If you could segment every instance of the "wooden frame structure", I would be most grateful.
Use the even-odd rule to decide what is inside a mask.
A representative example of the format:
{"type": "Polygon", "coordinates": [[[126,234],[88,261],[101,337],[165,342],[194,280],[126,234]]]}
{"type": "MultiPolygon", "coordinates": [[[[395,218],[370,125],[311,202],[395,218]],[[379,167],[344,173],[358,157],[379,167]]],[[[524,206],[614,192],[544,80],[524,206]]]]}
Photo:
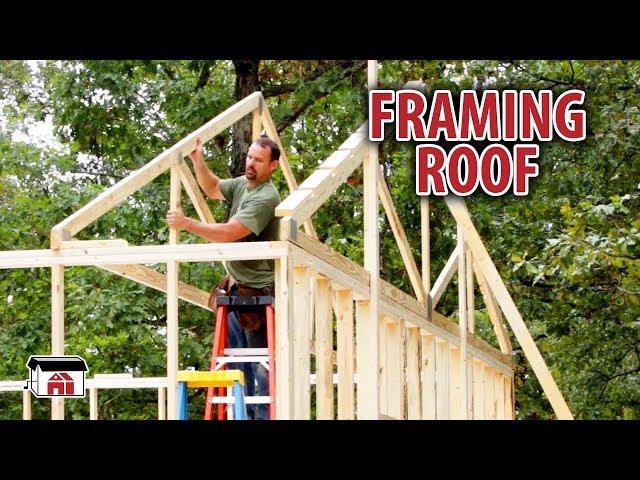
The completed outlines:
{"type": "MultiPolygon", "coordinates": [[[[92,265],[167,293],[167,376],[150,382],[159,390],[159,404],[163,403],[166,386],[166,410],[159,406],[160,418],[176,419],[178,355],[178,298],[207,309],[208,292],[178,281],[179,263],[266,258],[275,260],[276,304],[276,403],[278,419],[309,419],[311,415],[311,381],[315,376],[316,412],[317,419],[376,419],[381,418],[434,419],[515,419],[512,350],[504,320],[512,329],[559,419],[569,419],[573,417],[481,240],[462,199],[445,199],[458,226],[457,246],[432,287],[430,282],[429,201],[424,197],[421,202],[422,266],[419,271],[378,162],[377,145],[368,141],[366,122],[298,186],[262,95],[258,91],[243,99],[107,190],[51,230],[51,249],[0,252],[0,268],[46,267],[52,270],[52,354],[64,355],[64,266],[92,265]],[[205,143],[246,115],[252,114],[254,139],[262,129],[282,147],[281,165],[290,193],[275,210],[282,223],[279,242],[179,244],[179,233],[171,228],[168,245],[130,246],[122,239],[81,241],[72,236],[164,172],[170,170],[170,205],[177,208],[183,187],[202,221],[214,223],[214,218],[184,158],[195,148],[197,136],[205,143]],[[364,171],[364,266],[358,265],[318,240],[310,217],[361,163],[364,171]],[[410,278],[415,298],[379,278],[378,202],[382,203],[410,278]],[[474,275],[501,348],[496,349],[474,334],[474,275]],[[459,322],[455,323],[434,310],[448,283],[458,273],[459,322]],[[167,263],[167,275],[143,266],[152,263],[167,263]],[[310,355],[316,355],[314,376],[310,370],[310,355]],[[337,343],[334,349],[334,314],[337,343]],[[333,396],[337,395],[337,413],[333,396]]],[[[52,419],[64,419],[64,401],[52,399],[52,419]]],[[[369,61],[369,88],[377,87],[376,61],[369,61]]],[[[0,382],[0,391],[16,389],[12,382],[0,382]]],[[[23,399],[25,418],[30,418],[30,403],[23,399]]],[[[420,88],[415,83],[404,88],[420,88]]],[[[103,384],[89,385],[94,390],[103,384]]],[[[140,387],[130,381],[130,388],[140,387]]]]}

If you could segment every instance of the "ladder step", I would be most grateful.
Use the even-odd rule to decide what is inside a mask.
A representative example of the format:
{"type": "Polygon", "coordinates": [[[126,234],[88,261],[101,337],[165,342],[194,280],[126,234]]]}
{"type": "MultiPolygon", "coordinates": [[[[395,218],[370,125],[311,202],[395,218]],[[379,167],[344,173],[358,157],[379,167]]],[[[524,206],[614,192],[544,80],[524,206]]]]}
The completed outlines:
{"type": "Polygon", "coordinates": [[[264,355],[268,355],[268,348],[224,348],[224,355],[235,356],[251,356],[264,355]]]}
{"type": "MultiPolygon", "coordinates": [[[[245,404],[270,404],[270,396],[245,396],[244,401],[245,399],[245,404]]],[[[233,396],[227,396],[225,397],[212,397],[211,402],[213,404],[232,404],[236,401],[233,396]]]]}
{"type": "Polygon", "coordinates": [[[216,370],[220,365],[228,363],[241,363],[258,362],[262,363],[267,361],[268,363],[269,357],[265,355],[266,356],[221,356],[217,357],[217,361],[216,370]]]}

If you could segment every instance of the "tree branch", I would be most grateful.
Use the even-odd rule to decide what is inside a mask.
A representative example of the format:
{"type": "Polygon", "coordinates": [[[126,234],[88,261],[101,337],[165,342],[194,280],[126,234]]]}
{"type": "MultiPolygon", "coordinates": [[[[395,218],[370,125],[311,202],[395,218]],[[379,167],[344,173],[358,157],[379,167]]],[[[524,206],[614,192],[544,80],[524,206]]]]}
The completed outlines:
{"type": "MultiPolygon", "coordinates": [[[[270,85],[263,88],[261,87],[262,93],[264,98],[267,98],[293,92],[299,85],[299,83],[285,83],[287,84],[270,85]]],[[[325,63],[320,63],[309,75],[305,75],[304,81],[307,83],[316,80],[325,73],[330,70],[337,68],[344,64],[350,62],[342,62],[330,61],[325,63]]]]}
{"type": "Polygon", "coordinates": [[[553,84],[551,87],[552,88],[556,86],[561,85],[570,86],[575,88],[579,88],[578,86],[570,82],[567,82],[546,77],[542,76],[535,76],[535,77],[538,81],[545,81],[549,82],[553,84]]]}
{"type": "Polygon", "coordinates": [[[161,63],[161,67],[164,72],[170,80],[175,80],[175,75],[173,71],[169,68],[169,66],[164,63],[161,63]]]}
{"type": "Polygon", "coordinates": [[[327,96],[333,92],[338,85],[340,81],[350,76],[357,71],[366,68],[366,61],[350,61],[348,62],[343,62],[343,66],[350,63],[350,66],[344,69],[333,84],[325,90],[321,90],[319,85],[315,85],[307,99],[295,106],[295,107],[292,113],[283,117],[277,125],[277,132],[280,133],[290,125],[312,105],[318,100],[327,96]]]}
{"type": "Polygon", "coordinates": [[[208,62],[203,65],[203,66],[199,76],[198,82],[196,86],[196,91],[200,90],[205,87],[208,82],[209,79],[211,74],[211,64],[208,62]]]}
{"type": "Polygon", "coordinates": [[[633,295],[640,295],[640,291],[630,291],[625,289],[621,287],[616,285],[616,289],[626,294],[633,295]]]}

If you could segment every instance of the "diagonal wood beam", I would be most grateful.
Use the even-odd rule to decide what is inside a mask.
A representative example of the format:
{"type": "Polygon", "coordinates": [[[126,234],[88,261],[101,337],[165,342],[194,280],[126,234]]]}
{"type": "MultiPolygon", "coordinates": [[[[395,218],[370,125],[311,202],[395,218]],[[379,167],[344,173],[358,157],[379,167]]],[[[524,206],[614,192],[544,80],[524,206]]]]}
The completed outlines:
{"type": "Polygon", "coordinates": [[[384,208],[405,266],[409,275],[410,280],[417,299],[422,305],[426,304],[425,292],[422,282],[421,276],[414,258],[405,232],[403,228],[396,210],[391,194],[381,171],[379,168],[377,174],[378,188],[379,196],[384,208]]]}
{"type": "MultiPolygon", "coordinates": [[[[261,103],[262,122],[264,129],[269,137],[278,144],[281,153],[280,158],[280,166],[284,177],[291,194],[297,189],[298,184],[294,175],[290,167],[288,159],[274,123],[271,116],[266,102],[262,98],[261,103]]],[[[304,229],[306,233],[314,238],[318,238],[314,227],[311,220],[307,219],[304,223],[304,229]]]]}
{"type": "Polygon", "coordinates": [[[447,287],[457,269],[457,262],[460,249],[456,246],[454,250],[433,285],[430,294],[432,301],[432,308],[435,308],[447,287]]]}
{"type": "Polygon", "coordinates": [[[316,211],[335,191],[362,162],[370,143],[364,130],[365,124],[349,137],[345,142],[319,166],[317,170],[311,175],[294,191],[276,207],[276,215],[280,217],[290,216],[300,223],[310,218],[316,211]]]}
{"type": "Polygon", "coordinates": [[[207,223],[216,223],[214,218],[205,198],[202,194],[190,169],[185,162],[181,162],[179,167],[180,169],[180,178],[187,194],[195,208],[198,215],[201,221],[207,223]]]}
{"type": "Polygon", "coordinates": [[[474,258],[473,265],[477,281],[487,309],[488,314],[491,321],[499,344],[502,352],[511,355],[513,350],[509,337],[503,324],[503,317],[496,300],[489,288],[474,258]]]}
{"type": "MultiPolygon", "coordinates": [[[[115,265],[107,264],[105,265],[96,265],[95,267],[105,270],[162,292],[166,293],[167,279],[165,274],[156,271],[142,265],[132,264],[115,265]]],[[[209,293],[196,287],[183,282],[178,282],[178,298],[205,309],[211,311],[208,303],[209,293]]]]}

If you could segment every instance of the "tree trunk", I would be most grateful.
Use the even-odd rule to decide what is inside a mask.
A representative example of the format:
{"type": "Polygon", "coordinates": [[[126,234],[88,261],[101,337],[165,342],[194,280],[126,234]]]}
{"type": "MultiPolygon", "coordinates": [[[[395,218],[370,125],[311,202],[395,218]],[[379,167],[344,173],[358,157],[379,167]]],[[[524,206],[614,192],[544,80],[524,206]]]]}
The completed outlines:
{"type": "MultiPolygon", "coordinates": [[[[252,127],[252,115],[248,115],[234,125],[232,132],[232,162],[230,168],[230,176],[235,177],[245,174],[245,160],[248,149],[251,143],[252,127]]],[[[235,100],[239,101],[259,89],[258,78],[258,73],[260,60],[233,60],[236,75],[235,88],[235,100]]]]}

